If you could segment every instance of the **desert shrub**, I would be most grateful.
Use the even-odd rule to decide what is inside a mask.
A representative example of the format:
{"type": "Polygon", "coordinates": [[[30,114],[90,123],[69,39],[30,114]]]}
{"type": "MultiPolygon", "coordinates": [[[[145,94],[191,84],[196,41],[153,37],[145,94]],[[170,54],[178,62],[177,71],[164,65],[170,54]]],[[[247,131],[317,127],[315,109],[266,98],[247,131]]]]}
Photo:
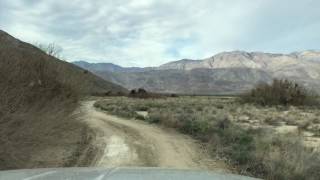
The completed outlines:
{"type": "Polygon", "coordinates": [[[265,123],[273,126],[280,126],[282,121],[280,119],[273,117],[266,117],[264,121],[265,123]]]}
{"type": "Polygon", "coordinates": [[[249,174],[266,179],[275,180],[285,180],[289,179],[292,180],[309,179],[316,180],[320,175],[320,155],[317,151],[313,151],[305,147],[304,146],[299,138],[286,135],[282,136],[277,135],[271,137],[265,136],[265,131],[264,133],[254,130],[244,130],[233,124],[224,129],[220,129],[217,122],[212,140],[213,154],[219,153],[222,156],[227,157],[232,164],[238,167],[239,171],[245,174],[249,174]]]}
{"type": "Polygon", "coordinates": [[[201,130],[201,124],[200,122],[196,120],[195,116],[194,116],[191,114],[183,114],[179,117],[179,121],[183,122],[182,123],[182,126],[180,128],[181,131],[187,134],[193,135],[197,135],[201,130]]]}
{"type": "Polygon", "coordinates": [[[235,164],[241,165],[245,165],[251,162],[253,158],[253,156],[252,155],[255,149],[254,143],[253,136],[249,134],[245,131],[239,128],[232,128],[228,127],[230,128],[225,129],[221,135],[221,137],[223,137],[225,145],[228,146],[229,144],[230,148],[226,148],[225,152],[224,153],[229,155],[232,160],[233,160],[235,164]]]}
{"type": "MultiPolygon", "coordinates": [[[[314,118],[312,121],[312,123],[316,124],[320,124],[320,118],[319,116],[319,118],[314,118]]],[[[320,116],[320,113],[319,115],[320,116]]]]}
{"type": "Polygon", "coordinates": [[[203,111],[203,107],[201,106],[197,106],[196,109],[198,111],[203,111]]]}
{"type": "Polygon", "coordinates": [[[260,159],[261,165],[263,169],[261,176],[267,179],[284,180],[288,179],[293,180],[307,179],[314,180],[318,179],[320,176],[320,157],[318,152],[313,152],[309,149],[304,146],[299,138],[295,138],[285,135],[287,136],[275,136],[271,138],[261,137],[256,139],[257,143],[257,149],[255,162],[260,159]],[[261,156],[257,156],[258,152],[261,156]]]}
{"type": "Polygon", "coordinates": [[[162,116],[160,112],[156,112],[154,110],[151,114],[150,112],[149,115],[147,119],[148,122],[153,123],[160,123],[161,119],[162,121],[162,116]]]}
{"type": "MultiPolygon", "coordinates": [[[[293,179],[309,179],[313,180],[318,179],[320,171],[320,154],[310,150],[304,146],[296,136],[272,134],[269,129],[259,129],[255,130],[242,128],[239,124],[234,123],[233,118],[238,115],[248,116],[252,119],[259,118],[269,124],[276,125],[285,120],[280,114],[274,114],[283,112],[276,107],[257,107],[252,104],[246,104],[243,106],[236,101],[229,101],[234,104],[229,104],[224,100],[219,99],[197,98],[179,98],[169,99],[135,99],[131,98],[117,99],[111,99],[101,103],[109,112],[123,115],[121,111],[127,111],[132,112],[127,116],[136,117],[135,111],[148,107],[148,117],[142,120],[152,123],[158,123],[166,127],[174,128],[199,140],[205,144],[211,151],[213,156],[218,156],[223,157],[226,161],[237,169],[239,173],[272,180],[293,179]],[[223,108],[219,109],[219,104],[223,104],[223,108]]],[[[316,115],[312,118],[318,119],[316,115]]],[[[304,109],[297,108],[299,111],[304,109]]]]}
{"type": "Polygon", "coordinates": [[[215,106],[217,107],[215,108],[219,109],[223,109],[225,107],[221,104],[219,104],[215,106]]]}
{"type": "Polygon", "coordinates": [[[145,90],[141,88],[140,88],[136,90],[134,89],[130,91],[129,97],[138,98],[148,98],[150,96],[148,92],[145,90]]]}
{"type": "Polygon", "coordinates": [[[215,121],[210,128],[212,146],[214,150],[214,153],[218,153],[222,156],[228,156],[232,164],[239,165],[244,165],[252,160],[252,155],[255,148],[254,145],[254,141],[253,136],[245,130],[232,123],[228,118],[220,118],[215,121]]]}
{"type": "Polygon", "coordinates": [[[140,120],[146,120],[145,116],[141,115],[136,113],[135,117],[133,118],[140,120]]]}
{"type": "Polygon", "coordinates": [[[177,94],[170,94],[170,97],[174,98],[179,97],[177,94]]]}
{"type": "Polygon", "coordinates": [[[312,123],[313,122],[307,121],[303,121],[298,124],[298,128],[300,131],[303,130],[307,130],[308,128],[312,123]]]}
{"type": "Polygon", "coordinates": [[[149,107],[144,104],[138,104],[133,108],[137,111],[148,111],[149,107]]]}
{"type": "Polygon", "coordinates": [[[94,108],[95,107],[108,112],[113,115],[115,115],[126,118],[133,118],[137,116],[137,114],[133,109],[131,106],[127,105],[128,106],[122,105],[122,106],[118,104],[114,105],[115,104],[109,104],[102,102],[97,102],[94,104],[94,108]]]}
{"type": "Polygon", "coordinates": [[[139,89],[136,90],[136,89],[131,90],[128,96],[132,98],[138,98],[143,99],[154,98],[152,99],[159,98],[165,98],[165,96],[158,93],[154,93],[148,92],[144,89],[143,88],[139,88],[139,89]]]}
{"type": "Polygon", "coordinates": [[[313,94],[300,85],[294,82],[287,80],[281,80],[275,79],[270,85],[266,83],[259,84],[255,88],[251,90],[251,92],[242,96],[242,101],[247,102],[259,104],[264,106],[267,105],[294,105],[298,106],[303,105],[316,105],[319,103],[315,99],[313,94]]]}
{"type": "Polygon", "coordinates": [[[126,107],[124,108],[114,108],[111,112],[112,114],[120,116],[126,118],[131,118],[136,116],[136,113],[130,110],[130,109],[126,107]]]}

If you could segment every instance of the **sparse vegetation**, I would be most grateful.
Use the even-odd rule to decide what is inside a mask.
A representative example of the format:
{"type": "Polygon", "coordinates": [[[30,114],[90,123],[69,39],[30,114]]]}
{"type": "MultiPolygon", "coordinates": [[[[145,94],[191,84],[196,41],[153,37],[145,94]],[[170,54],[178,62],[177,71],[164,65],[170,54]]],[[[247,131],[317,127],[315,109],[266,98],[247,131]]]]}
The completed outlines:
{"type": "Polygon", "coordinates": [[[38,47],[41,50],[47,54],[51,56],[55,57],[59,59],[61,58],[61,54],[63,50],[62,47],[54,43],[45,44],[41,43],[34,43],[34,45],[38,47]]]}
{"type": "Polygon", "coordinates": [[[138,117],[137,111],[148,111],[148,116],[141,119],[151,123],[156,123],[166,127],[175,128],[182,132],[190,135],[206,144],[212,155],[224,159],[230,164],[237,168],[240,173],[268,179],[316,179],[320,176],[319,172],[320,156],[319,152],[312,148],[307,147],[308,142],[299,133],[291,132],[289,136],[282,132],[278,132],[277,128],[288,122],[298,122],[302,119],[312,122],[317,122],[319,109],[311,107],[307,109],[292,107],[283,108],[282,106],[264,107],[251,104],[242,104],[235,98],[195,97],[184,97],[160,99],[145,99],[127,98],[123,97],[121,98],[111,98],[104,101],[97,102],[95,106],[107,111],[112,114],[128,118],[134,118],[138,117]],[[270,120],[266,117],[272,117],[270,120]]]}

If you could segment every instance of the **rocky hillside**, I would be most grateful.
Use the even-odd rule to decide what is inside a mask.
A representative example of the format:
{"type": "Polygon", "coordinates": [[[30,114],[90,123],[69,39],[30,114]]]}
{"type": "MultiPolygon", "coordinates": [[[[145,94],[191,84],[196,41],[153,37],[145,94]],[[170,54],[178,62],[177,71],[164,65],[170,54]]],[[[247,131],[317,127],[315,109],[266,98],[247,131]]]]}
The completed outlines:
{"type": "Polygon", "coordinates": [[[314,51],[309,51],[297,52],[289,54],[276,54],[255,52],[251,53],[246,52],[242,51],[234,51],[232,52],[226,52],[220,53],[212,57],[202,60],[182,60],[168,63],[161,66],[157,69],[163,70],[164,69],[174,69],[189,70],[202,68],[207,69],[233,68],[244,68],[261,69],[273,72],[288,66],[302,67],[307,66],[311,66],[315,63],[311,60],[320,61],[320,52],[314,51]]]}
{"type": "Polygon", "coordinates": [[[78,162],[75,161],[82,151],[89,137],[89,131],[86,126],[70,116],[76,107],[78,101],[82,96],[99,93],[103,93],[111,91],[116,92],[126,92],[126,89],[108,82],[77,66],[59,60],[46,54],[37,48],[29,44],[19,41],[5,32],[0,31],[0,142],[1,146],[0,151],[0,169],[12,169],[42,167],[52,167],[75,166],[78,162]]]}
{"type": "Polygon", "coordinates": [[[150,91],[175,93],[218,94],[240,93],[251,88],[259,82],[268,82],[273,78],[286,78],[297,81],[307,87],[319,92],[320,88],[320,52],[316,51],[309,51],[297,52],[289,54],[277,54],[254,52],[250,53],[242,51],[235,51],[231,52],[224,52],[203,60],[192,60],[186,59],[165,64],[158,67],[141,69],[138,71],[126,71],[123,69],[120,71],[110,71],[106,69],[91,68],[90,71],[106,79],[130,89],[133,88],[143,87],[150,91]]]}

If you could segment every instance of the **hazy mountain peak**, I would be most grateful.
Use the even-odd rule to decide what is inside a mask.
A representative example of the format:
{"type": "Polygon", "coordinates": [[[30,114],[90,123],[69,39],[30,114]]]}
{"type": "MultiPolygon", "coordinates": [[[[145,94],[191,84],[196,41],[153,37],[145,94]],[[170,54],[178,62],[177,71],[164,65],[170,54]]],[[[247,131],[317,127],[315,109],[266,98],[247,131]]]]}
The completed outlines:
{"type": "Polygon", "coordinates": [[[170,62],[162,65],[157,69],[163,70],[164,69],[173,69],[186,70],[190,70],[196,68],[201,68],[202,66],[201,61],[197,60],[186,59],[182,59],[182,60],[170,62]]]}

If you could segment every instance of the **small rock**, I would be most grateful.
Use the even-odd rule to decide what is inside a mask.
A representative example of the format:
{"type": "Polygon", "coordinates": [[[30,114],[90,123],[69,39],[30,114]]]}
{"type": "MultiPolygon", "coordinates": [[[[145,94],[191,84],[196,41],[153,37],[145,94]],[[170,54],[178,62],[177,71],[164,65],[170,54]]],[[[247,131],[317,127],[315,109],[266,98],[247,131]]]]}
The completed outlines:
{"type": "Polygon", "coordinates": [[[246,121],[250,120],[250,117],[248,116],[242,115],[244,116],[241,116],[237,119],[240,121],[246,121]]]}

